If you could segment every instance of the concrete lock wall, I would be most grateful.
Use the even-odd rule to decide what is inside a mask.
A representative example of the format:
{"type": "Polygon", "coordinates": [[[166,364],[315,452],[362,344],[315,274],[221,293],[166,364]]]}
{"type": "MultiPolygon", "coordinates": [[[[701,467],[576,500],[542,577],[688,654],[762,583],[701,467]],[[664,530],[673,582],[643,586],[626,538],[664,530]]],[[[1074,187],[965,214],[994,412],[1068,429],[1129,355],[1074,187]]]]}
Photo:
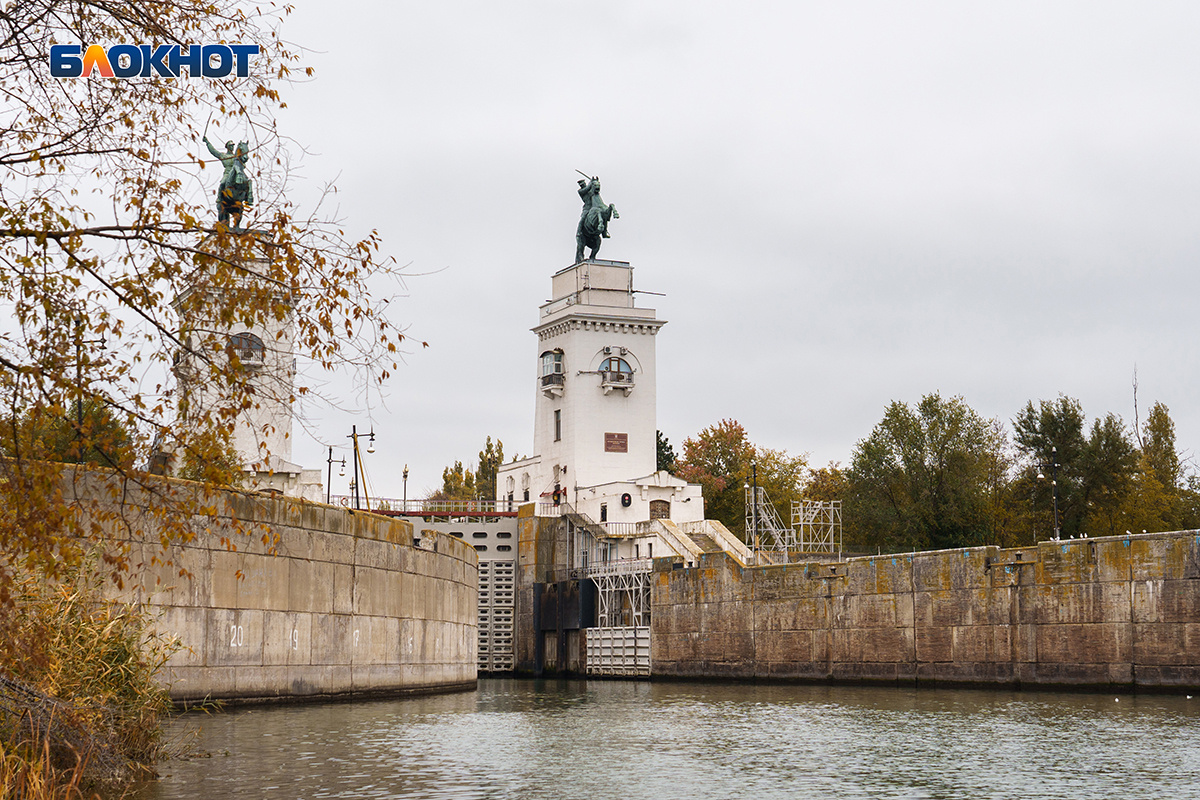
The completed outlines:
{"type": "MultiPolygon", "coordinates": [[[[415,538],[409,522],[290,499],[208,491],[189,522],[195,538],[163,549],[150,507],[164,499],[136,490],[125,491],[119,520],[136,520],[136,525],[117,524],[117,543],[128,546],[132,564],[146,567],[123,597],[154,605],[160,631],[178,635],[183,645],[161,672],[177,704],[203,700],[252,701],[414,693],[474,688],[476,680],[477,558],[473,549],[460,540],[428,530],[415,538]]],[[[175,493],[205,491],[180,481],[163,482],[175,493]]]]}
{"type": "Polygon", "coordinates": [[[1035,547],[1008,549],[989,547],[853,559],[845,562],[744,568],[724,554],[705,555],[694,569],[673,569],[668,559],[659,560],[652,586],[652,663],[655,676],[765,678],[859,681],[1149,687],[1200,687],[1200,532],[1187,532],[1041,543],[1035,547]]]}

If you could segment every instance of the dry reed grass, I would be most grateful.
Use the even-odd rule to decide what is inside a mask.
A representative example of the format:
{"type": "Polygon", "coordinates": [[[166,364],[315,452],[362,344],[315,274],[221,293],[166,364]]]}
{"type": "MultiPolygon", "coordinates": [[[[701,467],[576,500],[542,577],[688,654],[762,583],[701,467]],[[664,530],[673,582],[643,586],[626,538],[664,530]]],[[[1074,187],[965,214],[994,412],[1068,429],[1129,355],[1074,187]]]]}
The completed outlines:
{"type": "Polygon", "coordinates": [[[146,607],[109,602],[97,588],[95,565],[85,565],[62,583],[48,583],[30,575],[20,580],[16,605],[0,639],[0,797],[57,798],[83,797],[99,789],[108,793],[150,773],[160,750],[160,717],[171,707],[167,692],[154,677],[179,644],[154,633],[146,607]]]}

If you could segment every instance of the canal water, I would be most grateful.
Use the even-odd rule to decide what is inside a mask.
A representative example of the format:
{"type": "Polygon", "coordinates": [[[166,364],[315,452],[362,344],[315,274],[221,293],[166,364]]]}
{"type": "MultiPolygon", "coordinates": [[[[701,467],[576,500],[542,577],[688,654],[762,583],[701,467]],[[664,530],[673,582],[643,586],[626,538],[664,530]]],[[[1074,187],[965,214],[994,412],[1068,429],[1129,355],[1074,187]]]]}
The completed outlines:
{"type": "Polygon", "coordinates": [[[1073,694],[830,686],[484,679],[475,692],[391,701],[257,708],[207,715],[192,712],[171,719],[167,734],[190,755],[160,763],[161,778],[138,795],[143,799],[252,797],[269,798],[755,798],[1200,798],[1200,696],[1073,694]]]}

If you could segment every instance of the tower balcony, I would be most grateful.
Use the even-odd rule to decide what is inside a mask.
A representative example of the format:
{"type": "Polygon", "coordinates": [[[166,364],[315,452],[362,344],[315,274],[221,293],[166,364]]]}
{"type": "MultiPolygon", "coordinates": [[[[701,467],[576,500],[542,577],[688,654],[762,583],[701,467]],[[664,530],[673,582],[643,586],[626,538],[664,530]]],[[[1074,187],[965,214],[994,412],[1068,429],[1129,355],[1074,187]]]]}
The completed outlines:
{"type": "Polygon", "coordinates": [[[565,375],[559,372],[542,375],[540,379],[541,388],[544,394],[549,397],[561,397],[564,391],[565,381],[565,375]]]}
{"type": "Polygon", "coordinates": [[[606,396],[615,390],[621,390],[627,397],[634,386],[634,374],[631,372],[615,371],[600,371],[601,386],[606,396]]]}

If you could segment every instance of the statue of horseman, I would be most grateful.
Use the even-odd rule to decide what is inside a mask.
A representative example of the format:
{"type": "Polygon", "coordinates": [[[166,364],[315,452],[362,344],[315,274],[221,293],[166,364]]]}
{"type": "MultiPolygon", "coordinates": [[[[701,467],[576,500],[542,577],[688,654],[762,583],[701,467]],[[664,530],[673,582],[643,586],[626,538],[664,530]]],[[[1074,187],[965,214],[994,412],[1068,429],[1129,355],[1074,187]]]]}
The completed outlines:
{"type": "Polygon", "coordinates": [[[211,154],[222,162],[224,170],[217,194],[218,227],[228,227],[235,232],[241,230],[240,223],[244,211],[253,205],[253,183],[245,168],[248,159],[249,149],[248,143],[244,141],[237,144],[236,149],[232,140],[226,143],[226,150],[223,154],[217,150],[204,135],[203,140],[211,154]]]}
{"type": "Polygon", "coordinates": [[[609,238],[608,225],[611,219],[619,219],[615,205],[607,205],[600,196],[600,182],[597,176],[589,178],[583,172],[584,179],[578,181],[578,190],[583,206],[576,236],[577,242],[576,263],[583,261],[585,246],[591,249],[589,260],[594,260],[600,249],[602,239],[609,238]]]}

